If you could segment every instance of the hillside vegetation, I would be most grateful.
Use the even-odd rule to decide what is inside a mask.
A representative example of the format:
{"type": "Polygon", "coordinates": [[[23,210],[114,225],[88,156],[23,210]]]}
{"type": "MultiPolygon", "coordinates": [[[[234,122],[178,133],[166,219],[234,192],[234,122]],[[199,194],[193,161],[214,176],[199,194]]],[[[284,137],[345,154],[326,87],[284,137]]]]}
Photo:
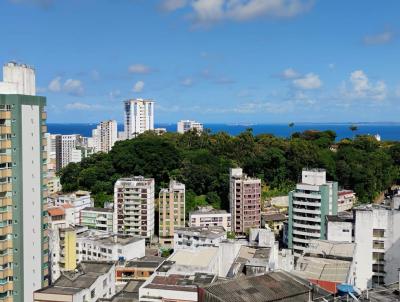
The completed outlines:
{"type": "Polygon", "coordinates": [[[249,175],[261,178],[264,184],[273,191],[276,196],[278,192],[286,195],[300,178],[303,167],[314,168],[326,168],[328,179],[338,181],[340,187],[354,190],[362,203],[370,202],[383,191],[398,182],[400,162],[400,142],[379,142],[369,136],[358,136],[354,139],[345,139],[335,144],[336,134],[332,131],[308,131],[301,133],[294,133],[290,139],[280,138],[267,134],[254,136],[250,128],[237,136],[231,136],[223,132],[211,134],[206,131],[202,134],[191,132],[183,134],[169,133],[159,136],[151,132],[142,134],[135,139],[117,142],[111,152],[107,154],[99,153],[85,159],[80,163],[71,163],[60,172],[62,186],[65,192],[81,189],[92,191],[98,206],[112,198],[114,182],[120,177],[138,175],[156,178],[156,198],[160,188],[168,186],[169,179],[173,178],[186,184],[187,196],[187,212],[200,204],[211,204],[217,208],[228,209],[229,168],[239,166],[249,175]]]}

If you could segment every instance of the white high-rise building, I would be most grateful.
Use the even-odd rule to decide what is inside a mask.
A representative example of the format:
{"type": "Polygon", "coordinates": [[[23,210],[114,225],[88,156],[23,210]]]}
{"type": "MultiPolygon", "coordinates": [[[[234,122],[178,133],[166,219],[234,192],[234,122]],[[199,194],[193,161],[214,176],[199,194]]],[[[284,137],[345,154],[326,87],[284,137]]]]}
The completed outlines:
{"type": "Polygon", "coordinates": [[[180,120],[177,124],[177,132],[182,134],[191,130],[195,130],[200,133],[203,131],[203,124],[195,121],[193,120],[180,120]]]}
{"type": "Polygon", "coordinates": [[[151,240],[154,233],[154,197],[155,183],[153,178],[145,178],[141,176],[126,178],[121,178],[115,183],[114,190],[114,216],[117,223],[117,232],[137,236],[151,240]]]}
{"type": "Polygon", "coordinates": [[[111,150],[118,138],[117,123],[115,120],[109,120],[107,121],[103,121],[98,125],[96,129],[93,129],[92,134],[93,141],[92,141],[95,152],[102,152],[107,153],[111,150]]]}
{"type": "Polygon", "coordinates": [[[49,278],[48,256],[49,252],[47,219],[46,214],[46,189],[47,155],[45,151],[46,115],[45,111],[46,101],[45,97],[35,96],[35,71],[26,65],[14,63],[8,63],[3,66],[4,81],[0,83],[0,147],[0,175],[1,238],[0,249],[1,260],[0,269],[0,300],[14,302],[33,301],[33,292],[48,284],[49,278]]]}
{"type": "Polygon", "coordinates": [[[73,155],[74,155],[74,159],[76,159],[77,153],[75,152],[74,154],[73,149],[74,151],[78,145],[79,135],[77,134],[74,134],[70,135],[57,135],[56,138],[56,170],[58,171],[73,161],[73,155]]]}
{"type": "Polygon", "coordinates": [[[136,137],[137,135],[149,130],[154,130],[154,101],[150,100],[138,99],[131,99],[124,102],[125,118],[124,125],[125,135],[125,139],[130,139],[136,137]]]}

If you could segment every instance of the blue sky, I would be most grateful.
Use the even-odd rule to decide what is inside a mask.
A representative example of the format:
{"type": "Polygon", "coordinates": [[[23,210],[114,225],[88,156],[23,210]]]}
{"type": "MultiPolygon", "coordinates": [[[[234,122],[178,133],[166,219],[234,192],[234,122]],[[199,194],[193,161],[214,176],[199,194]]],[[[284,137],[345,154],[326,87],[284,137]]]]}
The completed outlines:
{"type": "Polygon", "coordinates": [[[123,113],[122,100],[135,97],[151,98],[156,101],[156,122],[175,122],[180,119],[196,119],[203,122],[243,123],[332,122],[391,121],[400,122],[400,46],[399,42],[400,22],[400,1],[346,0],[325,1],[319,0],[68,0],[1,0],[0,4],[1,34],[0,62],[15,60],[35,66],[39,93],[48,97],[48,122],[94,122],[111,118],[122,121],[123,113]]]}

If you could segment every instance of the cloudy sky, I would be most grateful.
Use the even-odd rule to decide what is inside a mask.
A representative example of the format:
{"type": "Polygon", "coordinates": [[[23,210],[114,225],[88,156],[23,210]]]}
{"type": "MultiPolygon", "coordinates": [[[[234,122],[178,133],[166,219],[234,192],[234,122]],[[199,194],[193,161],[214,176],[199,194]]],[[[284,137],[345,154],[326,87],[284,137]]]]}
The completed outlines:
{"type": "Polygon", "coordinates": [[[180,119],[192,118],[205,122],[242,123],[332,122],[390,121],[400,122],[400,0],[337,0],[333,1],[311,0],[0,0],[0,63],[15,60],[35,66],[39,93],[48,97],[48,122],[94,122],[110,118],[122,121],[123,115],[122,100],[138,97],[149,98],[156,100],[156,122],[175,122],[180,119]]]}

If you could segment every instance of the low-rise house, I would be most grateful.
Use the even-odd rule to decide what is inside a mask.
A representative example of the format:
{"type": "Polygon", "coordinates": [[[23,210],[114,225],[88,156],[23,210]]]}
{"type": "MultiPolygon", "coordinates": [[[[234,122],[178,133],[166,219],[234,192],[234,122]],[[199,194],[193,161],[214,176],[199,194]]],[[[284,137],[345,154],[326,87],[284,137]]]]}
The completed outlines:
{"type": "Polygon", "coordinates": [[[97,301],[100,302],[139,302],[139,290],[142,285],[143,285],[144,281],[129,281],[122,290],[110,298],[101,298],[97,301]]]}
{"type": "Polygon", "coordinates": [[[195,249],[199,247],[205,247],[218,246],[220,242],[227,238],[227,234],[223,226],[213,226],[211,227],[185,227],[175,228],[174,233],[174,249],[195,249]]]}
{"type": "Polygon", "coordinates": [[[67,203],[56,206],[50,206],[47,211],[48,212],[49,220],[49,229],[63,228],[68,227],[71,225],[75,224],[75,213],[74,209],[72,205],[68,203],[67,203]]]}
{"type": "Polygon", "coordinates": [[[80,216],[80,225],[86,226],[90,229],[96,229],[102,231],[113,232],[117,232],[117,225],[114,219],[114,210],[111,208],[100,208],[88,207],[83,209],[82,210],[80,216]]]}
{"type": "Polygon", "coordinates": [[[76,270],[65,272],[51,285],[36,291],[33,294],[33,298],[34,302],[52,302],[56,301],[65,302],[69,301],[78,302],[95,302],[102,298],[112,297],[115,293],[115,262],[99,261],[82,261],[76,270]]]}
{"type": "Polygon", "coordinates": [[[146,256],[144,257],[118,263],[116,270],[116,283],[124,283],[129,282],[133,280],[135,281],[140,280],[147,280],[155,271],[165,259],[161,257],[155,256],[146,256]]]}
{"type": "Polygon", "coordinates": [[[332,293],[336,293],[338,285],[344,283],[353,285],[355,281],[355,276],[353,259],[355,252],[355,244],[347,242],[336,242],[324,240],[312,240],[302,256],[297,259],[295,270],[293,273],[319,286],[332,293]]]}
{"type": "Polygon", "coordinates": [[[294,301],[299,302],[322,301],[327,301],[331,298],[331,294],[316,286],[310,286],[309,282],[290,273],[282,271],[277,271],[261,275],[213,283],[199,289],[199,302],[233,302],[258,302],[281,301],[294,301]]]}
{"type": "Polygon", "coordinates": [[[189,217],[189,225],[192,227],[201,227],[218,226],[222,226],[227,231],[231,231],[231,214],[224,210],[219,210],[215,209],[211,206],[206,206],[204,207],[199,207],[197,211],[190,212],[189,217]]]}
{"type": "Polygon", "coordinates": [[[164,276],[154,275],[152,278],[145,282],[139,290],[139,301],[142,302],[172,301],[183,302],[196,302],[200,299],[198,291],[198,287],[203,287],[215,281],[216,277],[215,275],[202,273],[195,273],[194,275],[174,274],[164,276]]]}
{"type": "Polygon", "coordinates": [[[356,202],[356,195],[354,191],[350,190],[341,190],[339,191],[338,192],[338,212],[341,212],[351,210],[356,202]]]}
{"type": "Polygon", "coordinates": [[[74,209],[74,223],[79,225],[80,221],[80,214],[83,209],[89,207],[93,207],[93,201],[90,195],[90,192],[80,190],[72,193],[64,193],[60,192],[49,195],[48,200],[49,204],[55,206],[59,206],[67,203],[71,205],[74,209]]]}
{"type": "Polygon", "coordinates": [[[267,226],[276,234],[274,235],[278,235],[283,228],[283,223],[288,220],[288,219],[285,214],[275,211],[273,212],[265,212],[261,214],[261,227],[264,228],[267,226]]]}
{"type": "Polygon", "coordinates": [[[136,237],[128,235],[108,233],[92,230],[88,230],[77,235],[76,244],[77,257],[78,261],[87,260],[111,260],[115,261],[119,260],[121,261],[144,257],[145,255],[145,238],[136,237]]]}

